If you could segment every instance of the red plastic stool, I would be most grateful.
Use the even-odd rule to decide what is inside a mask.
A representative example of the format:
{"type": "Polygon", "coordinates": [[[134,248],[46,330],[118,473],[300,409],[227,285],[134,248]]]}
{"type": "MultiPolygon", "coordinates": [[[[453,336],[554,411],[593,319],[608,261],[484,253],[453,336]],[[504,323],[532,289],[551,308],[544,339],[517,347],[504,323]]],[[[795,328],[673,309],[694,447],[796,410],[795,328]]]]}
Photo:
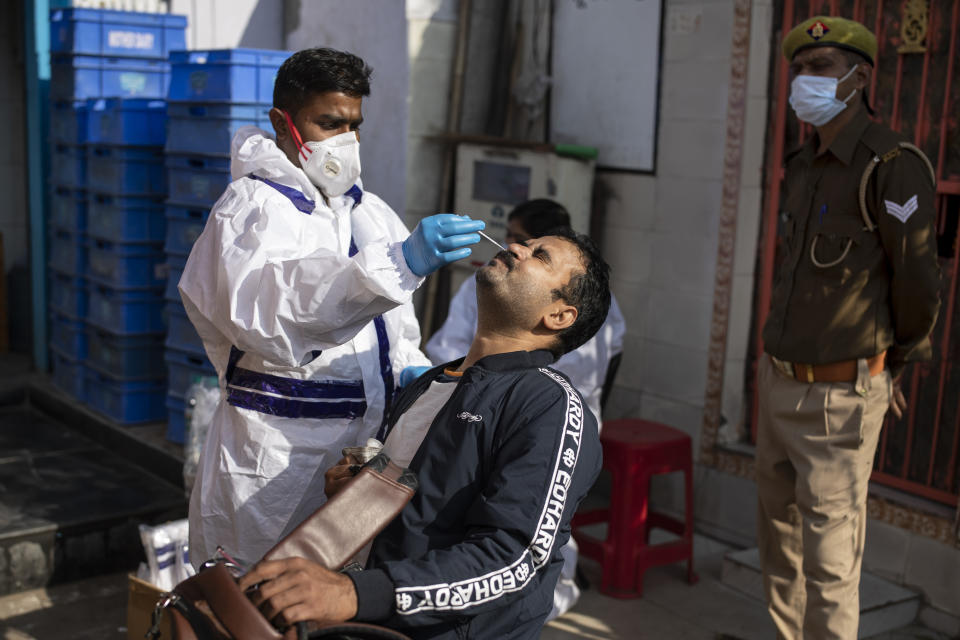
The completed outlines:
{"type": "Polygon", "coordinates": [[[602,566],[601,592],[616,598],[642,597],[643,576],[648,568],[687,560],[687,580],[692,585],[698,579],[693,569],[693,526],[692,441],[685,432],[658,423],[636,419],[625,419],[605,422],[602,431],[603,467],[611,472],[612,480],[610,507],[576,514],[571,525],[581,553],[600,562],[602,566]],[[649,510],[649,488],[652,475],[682,470],[685,482],[685,520],[681,521],[649,510]],[[680,536],[680,540],[654,545],[648,543],[651,528],[661,528],[680,536]],[[584,533],[579,528],[602,522],[608,522],[607,538],[603,542],[584,533]]]}

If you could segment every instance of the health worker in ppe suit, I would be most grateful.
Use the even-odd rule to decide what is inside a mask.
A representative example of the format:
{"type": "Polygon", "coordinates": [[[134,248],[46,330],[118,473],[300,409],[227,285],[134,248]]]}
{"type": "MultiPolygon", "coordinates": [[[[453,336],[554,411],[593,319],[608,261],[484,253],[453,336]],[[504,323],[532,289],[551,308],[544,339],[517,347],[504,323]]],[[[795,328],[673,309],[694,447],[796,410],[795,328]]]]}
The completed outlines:
{"type": "Polygon", "coordinates": [[[204,448],[190,502],[190,557],[198,565],[213,556],[219,544],[241,563],[256,561],[277,541],[297,508],[318,507],[323,499],[323,471],[336,463],[344,447],[360,444],[377,432],[404,369],[430,363],[419,350],[420,333],[410,298],[425,276],[445,264],[468,256],[484,223],[448,213],[424,218],[411,235],[390,206],[361,186],[358,133],[363,97],[369,95],[370,68],[358,56],[330,49],[309,49],[294,54],[278,69],[270,118],[276,137],[253,126],[239,129],[232,142],[231,172],[234,179],[214,207],[190,255],[179,286],[184,305],[219,375],[222,393],[204,448]]]}

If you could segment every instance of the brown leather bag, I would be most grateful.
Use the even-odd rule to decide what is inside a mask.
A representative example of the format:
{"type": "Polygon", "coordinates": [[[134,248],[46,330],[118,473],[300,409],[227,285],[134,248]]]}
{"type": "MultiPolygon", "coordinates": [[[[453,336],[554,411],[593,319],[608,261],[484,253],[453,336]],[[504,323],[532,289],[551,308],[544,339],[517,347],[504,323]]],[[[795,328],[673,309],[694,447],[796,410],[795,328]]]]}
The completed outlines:
{"type": "Polygon", "coordinates": [[[196,575],[178,584],[163,602],[171,616],[174,640],[280,640],[285,637],[264,617],[260,611],[241,591],[226,562],[216,562],[202,570],[196,575]]]}
{"type": "MultiPolygon", "coordinates": [[[[302,557],[318,563],[330,570],[339,571],[401,511],[416,491],[416,478],[411,472],[392,463],[386,455],[380,454],[365,465],[353,479],[264,556],[264,560],[278,560],[293,557],[302,557]]],[[[269,622],[238,587],[227,561],[212,561],[205,564],[198,574],[180,583],[157,604],[151,638],[158,639],[159,617],[165,610],[171,615],[173,640],[293,640],[310,638],[355,639],[373,638],[408,640],[407,636],[382,627],[356,623],[340,623],[319,627],[313,624],[299,624],[280,632],[269,622]]]]}
{"type": "Polygon", "coordinates": [[[381,454],[361,469],[359,473],[311,516],[265,554],[264,560],[279,560],[294,557],[306,558],[334,571],[342,570],[358,552],[393,520],[413,496],[415,486],[411,488],[409,478],[416,478],[408,471],[401,468],[381,454]]]}

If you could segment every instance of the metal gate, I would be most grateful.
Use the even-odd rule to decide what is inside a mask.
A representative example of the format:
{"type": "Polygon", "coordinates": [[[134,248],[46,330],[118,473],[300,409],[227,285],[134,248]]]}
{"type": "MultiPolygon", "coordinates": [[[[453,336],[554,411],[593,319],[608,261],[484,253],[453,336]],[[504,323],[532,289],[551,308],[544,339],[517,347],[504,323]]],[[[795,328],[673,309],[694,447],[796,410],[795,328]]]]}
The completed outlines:
{"type": "MultiPolygon", "coordinates": [[[[960,195],[960,36],[958,32],[960,0],[787,0],[774,4],[778,11],[774,24],[782,25],[775,41],[779,46],[783,34],[804,18],[824,13],[856,19],[876,33],[879,47],[869,97],[879,119],[910,138],[933,161],[938,179],[936,193],[938,247],[942,269],[941,310],[933,335],[934,360],[907,368],[902,383],[910,407],[901,421],[888,415],[875,462],[873,481],[956,507],[960,483],[960,312],[957,308],[960,195]]],[[[768,312],[778,257],[777,228],[784,152],[801,143],[813,130],[799,123],[788,109],[789,81],[786,62],[775,45],[772,78],[775,98],[770,112],[764,209],[755,304],[754,340],[751,355],[755,373],[758,354],[763,354],[761,331],[768,312]]],[[[751,372],[752,407],[752,435],[755,440],[757,408],[754,376],[751,372]]]]}

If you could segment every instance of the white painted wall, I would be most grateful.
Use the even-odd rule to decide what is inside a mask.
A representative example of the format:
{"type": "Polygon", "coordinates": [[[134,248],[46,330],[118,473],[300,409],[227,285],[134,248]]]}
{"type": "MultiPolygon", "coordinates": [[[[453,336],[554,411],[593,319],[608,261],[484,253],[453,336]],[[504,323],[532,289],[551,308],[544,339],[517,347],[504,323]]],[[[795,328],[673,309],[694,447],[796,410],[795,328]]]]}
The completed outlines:
{"type": "Polygon", "coordinates": [[[612,268],[613,288],[627,319],[624,360],[608,408],[608,417],[634,416],[659,421],[687,431],[695,439],[699,436],[705,388],[723,171],[726,107],[733,19],[732,1],[667,0],[665,4],[656,171],[654,175],[599,172],[605,214],[602,221],[602,247],[612,268]]]}
{"type": "MultiPolygon", "coordinates": [[[[692,436],[696,455],[703,416],[722,193],[724,152],[733,21],[733,0],[668,0],[665,4],[656,173],[652,175],[600,172],[601,245],[612,268],[613,288],[627,319],[624,360],[605,417],[641,417],[680,428],[692,436]]],[[[731,426],[722,434],[734,441],[743,415],[744,370],[752,309],[753,273],[761,208],[761,177],[766,128],[767,86],[772,11],[769,0],[754,0],[751,28],[748,93],[731,310],[725,370],[723,414],[731,426]]],[[[754,539],[755,488],[752,482],[700,467],[695,475],[695,508],[699,525],[729,540],[746,544],[754,539]]],[[[682,484],[677,476],[655,478],[653,503],[676,511],[682,504],[682,484]]]]}
{"type": "Polygon", "coordinates": [[[552,94],[550,102],[550,126],[552,142],[589,145],[598,148],[597,165],[608,168],[653,171],[657,112],[657,80],[659,71],[661,3],[626,0],[599,2],[572,2],[564,0],[554,4],[552,55],[552,94]]]}

